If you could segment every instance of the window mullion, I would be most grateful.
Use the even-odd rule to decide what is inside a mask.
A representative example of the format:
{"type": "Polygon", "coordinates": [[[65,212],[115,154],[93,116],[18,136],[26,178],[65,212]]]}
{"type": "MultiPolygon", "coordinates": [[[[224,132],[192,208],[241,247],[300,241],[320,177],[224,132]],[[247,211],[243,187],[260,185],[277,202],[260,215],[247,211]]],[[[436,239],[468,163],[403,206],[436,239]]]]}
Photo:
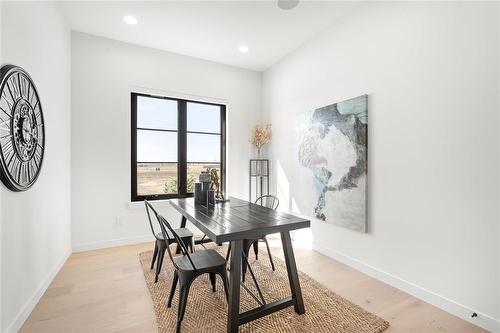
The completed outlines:
{"type": "Polygon", "coordinates": [[[187,192],[187,105],[186,101],[180,100],[178,103],[178,174],[179,186],[178,190],[180,195],[185,195],[187,192]]]}

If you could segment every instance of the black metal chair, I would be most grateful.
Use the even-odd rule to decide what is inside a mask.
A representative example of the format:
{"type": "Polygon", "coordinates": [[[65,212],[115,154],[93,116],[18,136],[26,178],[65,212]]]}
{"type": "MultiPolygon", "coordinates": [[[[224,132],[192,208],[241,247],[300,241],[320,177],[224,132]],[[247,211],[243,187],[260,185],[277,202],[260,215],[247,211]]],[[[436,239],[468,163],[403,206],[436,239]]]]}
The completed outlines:
{"type": "MultiPolygon", "coordinates": [[[[155,261],[156,259],[156,269],[155,284],[158,280],[158,276],[160,274],[165,252],[169,245],[178,242],[176,238],[170,233],[164,234],[160,228],[160,232],[156,232],[151,219],[150,213],[150,209],[156,212],[153,208],[150,203],[145,200],[147,214],[150,226],[153,234],[156,240],[155,245],[153,256],[150,269],[153,269],[155,261]]],[[[185,228],[174,229],[178,235],[181,242],[193,252],[194,250],[193,237],[193,233],[189,229],[185,228]]]]}
{"type": "MultiPolygon", "coordinates": [[[[279,200],[276,196],[272,195],[264,195],[256,199],[255,204],[257,204],[275,210],[278,208],[279,204],[279,200]]],[[[264,234],[264,236],[254,242],[253,243],[253,247],[256,258],[258,261],[258,242],[261,241],[265,243],[269,257],[273,272],[274,270],[275,272],[275,267],[272,258],[269,245],[266,237],[264,234]]]]}
{"type": "Polygon", "coordinates": [[[228,280],[226,268],[226,260],[217,252],[213,250],[205,250],[190,254],[189,255],[187,247],[177,233],[163,217],[155,211],[153,207],[145,200],[146,206],[150,208],[155,214],[165,238],[171,235],[175,238],[180,249],[182,256],[174,259],[170,247],[167,247],[168,254],[175,268],[174,276],[168,301],[167,307],[170,308],[177,284],[179,282],[180,292],[178,314],[176,332],[179,333],[184,315],[186,307],[189,292],[192,282],[199,276],[208,272],[213,292],[216,292],[216,274],[222,278],[226,299],[228,299],[228,280]]]}
{"type": "Polygon", "coordinates": [[[255,204],[256,204],[269,208],[276,210],[278,208],[279,204],[279,200],[276,196],[272,195],[263,195],[256,199],[255,204]]]}
{"type": "MultiPolygon", "coordinates": [[[[270,249],[266,236],[255,239],[245,239],[243,242],[243,254],[247,259],[251,248],[253,247],[256,258],[258,261],[258,241],[265,242],[267,250],[272,270],[275,271],[275,266],[272,257],[270,249]]],[[[276,196],[272,195],[264,195],[256,199],[255,203],[262,206],[276,210],[279,205],[279,200],[276,196]]],[[[244,283],[246,274],[248,261],[243,260],[242,265],[242,280],[244,283]]],[[[229,245],[228,251],[226,256],[226,260],[228,260],[230,254],[231,248],[229,245]]]]}

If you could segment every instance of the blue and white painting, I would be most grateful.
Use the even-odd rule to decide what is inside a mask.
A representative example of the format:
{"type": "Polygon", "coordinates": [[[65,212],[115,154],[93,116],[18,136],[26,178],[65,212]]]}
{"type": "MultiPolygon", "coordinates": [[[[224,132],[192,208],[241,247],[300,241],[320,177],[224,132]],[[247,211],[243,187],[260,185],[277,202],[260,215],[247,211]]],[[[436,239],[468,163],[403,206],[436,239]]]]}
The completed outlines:
{"type": "Polygon", "coordinates": [[[317,218],[332,224],[363,232],[367,231],[367,175],[368,129],[367,94],[352,99],[322,107],[302,115],[300,121],[298,143],[298,160],[301,165],[306,168],[311,176],[315,195],[315,205],[311,209],[311,213],[317,218]]]}

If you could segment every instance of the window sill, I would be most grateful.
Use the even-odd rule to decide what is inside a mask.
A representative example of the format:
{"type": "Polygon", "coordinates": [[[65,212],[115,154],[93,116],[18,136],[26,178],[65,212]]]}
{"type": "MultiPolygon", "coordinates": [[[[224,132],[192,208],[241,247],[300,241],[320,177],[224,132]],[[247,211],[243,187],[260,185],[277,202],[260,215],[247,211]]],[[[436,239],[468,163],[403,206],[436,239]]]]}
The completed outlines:
{"type": "MultiPolygon", "coordinates": [[[[145,205],[143,201],[134,201],[132,202],[128,202],[128,208],[131,209],[145,209],[145,205]]],[[[169,202],[170,199],[160,199],[162,200],[157,200],[151,201],[154,206],[165,207],[170,205],[169,202]]]]}

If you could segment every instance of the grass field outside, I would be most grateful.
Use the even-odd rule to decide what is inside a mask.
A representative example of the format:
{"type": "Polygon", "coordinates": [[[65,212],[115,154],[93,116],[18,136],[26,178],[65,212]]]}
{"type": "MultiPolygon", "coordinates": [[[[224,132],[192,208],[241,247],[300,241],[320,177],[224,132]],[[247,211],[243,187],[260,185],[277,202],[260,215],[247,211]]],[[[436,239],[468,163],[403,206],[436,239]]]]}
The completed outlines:
{"type": "MultiPolygon", "coordinates": [[[[176,193],[178,176],[178,164],[175,162],[171,163],[137,163],[137,195],[171,194],[176,193]]],[[[217,168],[220,176],[220,164],[208,163],[188,163],[188,176],[188,193],[192,193],[194,190],[194,183],[199,181],[198,180],[200,173],[208,168],[217,168]]]]}

